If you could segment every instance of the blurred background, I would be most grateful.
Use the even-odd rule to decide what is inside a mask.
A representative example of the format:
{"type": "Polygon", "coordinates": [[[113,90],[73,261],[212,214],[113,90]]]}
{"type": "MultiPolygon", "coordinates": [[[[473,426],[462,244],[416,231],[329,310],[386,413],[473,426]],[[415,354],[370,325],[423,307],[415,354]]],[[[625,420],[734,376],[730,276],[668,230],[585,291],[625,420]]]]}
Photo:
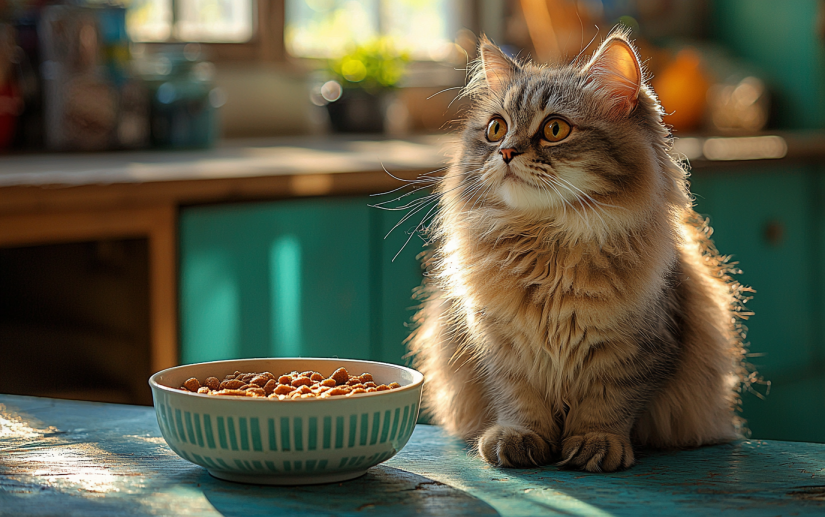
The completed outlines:
{"type": "Polygon", "coordinates": [[[0,0],[0,392],[151,405],[146,379],[152,372],[176,364],[242,357],[283,356],[336,356],[404,363],[412,291],[422,280],[416,257],[422,248],[414,217],[384,238],[403,214],[369,207],[392,197],[370,197],[401,185],[381,169],[406,178],[441,168],[449,148],[451,123],[467,105],[455,99],[482,33],[512,56],[559,64],[590,53],[617,23],[630,29],[675,136],[679,155],[690,164],[698,212],[710,217],[717,246],[742,268],[741,282],[755,287],[748,337],[751,363],[759,374],[743,395],[743,411],[755,438],[825,441],[825,280],[825,0],[190,0],[74,1],[0,0]]]}

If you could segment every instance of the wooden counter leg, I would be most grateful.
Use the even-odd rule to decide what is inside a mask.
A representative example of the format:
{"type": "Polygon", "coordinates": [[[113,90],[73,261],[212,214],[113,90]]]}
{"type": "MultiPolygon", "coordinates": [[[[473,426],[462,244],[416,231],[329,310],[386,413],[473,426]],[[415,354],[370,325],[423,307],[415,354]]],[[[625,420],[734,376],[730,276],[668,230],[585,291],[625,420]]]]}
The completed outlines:
{"type": "Polygon", "coordinates": [[[179,364],[177,340],[177,264],[176,239],[177,211],[175,207],[171,206],[156,208],[152,218],[153,222],[149,235],[150,279],[151,370],[156,372],[179,364]]]}

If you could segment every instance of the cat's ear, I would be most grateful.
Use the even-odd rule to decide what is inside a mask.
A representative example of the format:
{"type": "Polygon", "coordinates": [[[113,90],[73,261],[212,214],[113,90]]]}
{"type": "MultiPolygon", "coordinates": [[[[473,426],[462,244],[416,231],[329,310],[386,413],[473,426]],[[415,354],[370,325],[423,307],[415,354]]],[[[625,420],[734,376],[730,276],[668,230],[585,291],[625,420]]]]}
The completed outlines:
{"type": "Polygon", "coordinates": [[[588,76],[588,82],[593,82],[611,98],[614,108],[610,111],[616,115],[627,116],[636,106],[642,83],[642,73],[639,59],[633,47],[622,36],[614,35],[605,40],[585,68],[585,72],[588,76]]]}
{"type": "Polygon", "coordinates": [[[520,67],[511,59],[504,54],[501,49],[494,45],[486,36],[482,36],[479,45],[479,54],[487,85],[490,90],[497,93],[501,92],[511,80],[513,76],[520,67]]]}

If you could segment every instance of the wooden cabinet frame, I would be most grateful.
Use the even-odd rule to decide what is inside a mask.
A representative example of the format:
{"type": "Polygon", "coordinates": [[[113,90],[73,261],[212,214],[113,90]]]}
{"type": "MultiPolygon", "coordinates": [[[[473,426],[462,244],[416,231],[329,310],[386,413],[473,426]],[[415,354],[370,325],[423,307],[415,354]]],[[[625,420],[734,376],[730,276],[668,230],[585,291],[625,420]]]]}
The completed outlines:
{"type": "Polygon", "coordinates": [[[150,298],[150,365],[153,372],[177,365],[177,275],[176,208],[172,204],[130,208],[114,208],[18,214],[0,214],[0,247],[24,246],[87,241],[116,238],[147,238],[149,250],[150,298]]]}

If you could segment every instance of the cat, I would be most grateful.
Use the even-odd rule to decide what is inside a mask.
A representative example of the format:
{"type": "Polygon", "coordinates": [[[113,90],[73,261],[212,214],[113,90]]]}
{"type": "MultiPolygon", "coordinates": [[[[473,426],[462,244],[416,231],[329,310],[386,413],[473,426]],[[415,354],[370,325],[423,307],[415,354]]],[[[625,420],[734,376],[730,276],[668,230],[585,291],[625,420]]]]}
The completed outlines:
{"type": "Polygon", "coordinates": [[[511,59],[485,37],[480,40],[479,57],[468,71],[468,82],[462,94],[471,101],[451,165],[434,187],[437,209],[425,231],[430,250],[424,260],[425,280],[417,295],[421,302],[408,343],[414,364],[426,377],[423,407],[446,430],[470,442],[485,461],[501,467],[530,467],[551,464],[594,472],[626,469],[635,463],[634,447],[679,448],[730,441],[741,435],[743,423],[735,411],[747,372],[744,361],[744,305],[748,291],[733,278],[736,269],[714,248],[708,223],[695,213],[685,168],[672,155],[672,138],[662,122],[663,110],[647,81],[636,50],[624,31],[613,31],[590,58],[554,68],[511,59]]]}

